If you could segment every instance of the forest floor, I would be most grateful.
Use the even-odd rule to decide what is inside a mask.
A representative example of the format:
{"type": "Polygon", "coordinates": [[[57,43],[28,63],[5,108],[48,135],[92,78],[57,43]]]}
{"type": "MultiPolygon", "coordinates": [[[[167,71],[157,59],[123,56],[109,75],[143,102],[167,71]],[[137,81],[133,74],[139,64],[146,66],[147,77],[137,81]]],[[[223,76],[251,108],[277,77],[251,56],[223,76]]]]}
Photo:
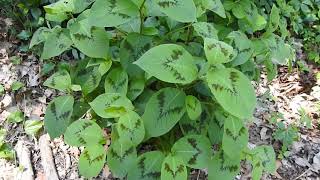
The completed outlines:
{"type": "MultiPolygon", "coordinates": [[[[258,100],[258,104],[254,115],[254,119],[249,123],[250,137],[249,147],[253,147],[257,145],[272,145],[276,151],[278,156],[276,164],[278,169],[274,175],[264,175],[262,179],[280,179],[293,180],[297,179],[306,180],[319,180],[320,173],[320,83],[316,77],[319,70],[315,65],[306,65],[310,72],[304,72],[294,69],[290,72],[284,67],[280,67],[277,77],[271,82],[267,82],[265,75],[262,75],[260,83],[254,83],[258,100]],[[281,121],[287,126],[297,127],[298,133],[298,138],[289,148],[286,152],[281,151],[281,142],[275,139],[273,135],[276,132],[281,132],[284,137],[289,141],[294,134],[294,130],[285,130],[279,131],[279,127],[271,120],[281,121]]],[[[44,81],[41,75],[41,71],[42,63],[33,55],[19,52],[18,49],[20,42],[6,36],[5,32],[0,32],[0,83],[4,88],[4,93],[0,97],[0,126],[8,131],[4,141],[11,147],[17,149],[17,144],[22,143],[30,161],[34,175],[34,179],[40,180],[44,180],[46,176],[44,168],[42,165],[41,142],[39,144],[39,138],[42,133],[38,136],[34,137],[25,133],[23,123],[10,123],[6,121],[7,117],[18,109],[22,111],[26,120],[32,119],[42,121],[44,117],[44,113],[47,105],[58,93],[41,85],[44,81]],[[22,88],[16,91],[12,90],[12,85],[18,81],[24,84],[22,88]],[[19,64],[12,60],[17,58],[22,60],[19,64]]],[[[49,141],[49,146],[52,151],[52,156],[56,171],[60,179],[83,179],[78,175],[77,164],[80,153],[82,149],[71,147],[65,144],[62,138],[49,141]]],[[[16,157],[12,160],[8,160],[0,159],[0,180],[5,180],[20,179],[16,177],[25,167],[20,166],[16,157]]],[[[241,173],[236,179],[250,179],[251,168],[249,164],[243,163],[241,173]]],[[[107,165],[101,174],[97,179],[112,179],[107,165]]],[[[195,176],[195,179],[205,179],[205,173],[203,170],[203,178],[195,176]]]]}

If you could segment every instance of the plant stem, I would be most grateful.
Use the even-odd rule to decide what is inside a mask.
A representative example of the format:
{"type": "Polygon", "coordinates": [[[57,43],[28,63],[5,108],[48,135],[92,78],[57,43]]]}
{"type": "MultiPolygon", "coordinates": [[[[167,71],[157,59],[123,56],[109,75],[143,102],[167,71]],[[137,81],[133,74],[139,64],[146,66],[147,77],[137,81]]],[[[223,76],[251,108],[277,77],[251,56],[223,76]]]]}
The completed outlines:
{"type": "Polygon", "coordinates": [[[140,16],[140,34],[142,34],[143,28],[144,18],[143,11],[142,13],[144,5],[146,1],[147,0],[143,0],[142,4],[141,5],[139,10],[140,16]]]}

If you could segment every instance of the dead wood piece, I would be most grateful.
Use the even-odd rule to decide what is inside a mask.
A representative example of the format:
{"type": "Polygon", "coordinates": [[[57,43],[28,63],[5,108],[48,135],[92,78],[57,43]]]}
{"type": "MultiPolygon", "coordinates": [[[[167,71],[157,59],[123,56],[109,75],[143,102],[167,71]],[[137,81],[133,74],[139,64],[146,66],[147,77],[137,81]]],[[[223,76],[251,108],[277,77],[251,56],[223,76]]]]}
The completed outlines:
{"type": "Polygon", "coordinates": [[[31,154],[28,148],[23,140],[19,140],[16,145],[15,148],[16,153],[19,161],[19,166],[23,168],[22,169],[17,171],[15,179],[18,180],[34,180],[34,175],[32,167],[31,159],[30,158],[31,154]]]}
{"type": "Polygon", "coordinates": [[[40,153],[41,157],[42,165],[44,169],[45,177],[46,180],[59,180],[55,165],[51,149],[49,145],[49,137],[47,134],[40,136],[39,143],[40,153]]]}

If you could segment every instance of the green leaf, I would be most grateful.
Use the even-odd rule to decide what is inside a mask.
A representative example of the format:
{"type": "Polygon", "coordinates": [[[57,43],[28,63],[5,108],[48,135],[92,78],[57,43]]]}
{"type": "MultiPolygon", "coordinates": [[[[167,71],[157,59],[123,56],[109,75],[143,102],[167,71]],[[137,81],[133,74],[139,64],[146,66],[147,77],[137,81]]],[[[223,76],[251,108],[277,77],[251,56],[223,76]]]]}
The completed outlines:
{"type": "Polygon", "coordinates": [[[24,87],[24,84],[22,82],[16,81],[12,83],[11,88],[13,91],[17,91],[23,87],[24,87]]]}
{"type": "Polygon", "coordinates": [[[188,96],[187,96],[185,100],[186,110],[191,120],[196,120],[201,114],[202,110],[200,101],[195,97],[190,95],[188,96]]]}
{"type": "Polygon", "coordinates": [[[224,7],[221,1],[219,0],[209,0],[209,5],[210,9],[208,9],[219,15],[220,17],[225,18],[226,18],[226,15],[224,7]]]}
{"type": "Polygon", "coordinates": [[[35,31],[37,32],[34,32],[32,39],[31,39],[29,47],[30,49],[35,46],[41,43],[46,41],[47,38],[51,32],[51,30],[45,27],[40,27],[40,28],[35,31]]]}
{"type": "Polygon", "coordinates": [[[99,176],[98,175],[102,169],[105,163],[106,156],[106,152],[103,146],[98,144],[94,145],[94,144],[91,145],[86,147],[85,149],[81,154],[79,160],[79,174],[87,178],[99,176]]]}
{"type": "Polygon", "coordinates": [[[107,152],[107,160],[108,166],[115,177],[121,178],[125,177],[128,173],[134,166],[137,159],[137,153],[135,148],[131,142],[127,140],[123,139],[118,139],[120,140],[113,141],[107,152]]]}
{"type": "Polygon", "coordinates": [[[127,94],[128,86],[128,74],[121,68],[113,68],[107,76],[105,80],[105,84],[104,85],[106,94],[107,93],[118,93],[125,96],[127,94]]]}
{"type": "Polygon", "coordinates": [[[223,151],[220,151],[215,154],[210,162],[208,170],[208,180],[234,180],[235,176],[239,173],[240,169],[240,157],[236,159],[232,159],[223,153],[223,151]]]}
{"type": "Polygon", "coordinates": [[[24,129],[26,133],[26,134],[30,135],[35,136],[43,126],[44,124],[44,122],[39,120],[29,120],[25,121],[24,125],[24,129]]]}
{"type": "Polygon", "coordinates": [[[231,68],[225,68],[221,69],[208,70],[207,78],[207,83],[215,98],[218,102],[226,111],[235,116],[242,119],[251,118],[256,104],[256,98],[254,90],[248,78],[238,70],[231,68]]]}
{"type": "Polygon", "coordinates": [[[2,144],[4,145],[0,146],[0,159],[14,159],[15,155],[15,151],[13,150],[12,149],[8,144],[2,144]]]}
{"type": "Polygon", "coordinates": [[[156,4],[157,4],[160,11],[167,15],[168,17],[179,22],[192,22],[196,21],[196,7],[193,1],[194,0],[176,0],[172,1],[164,0],[155,0],[156,4]]]}
{"type": "Polygon", "coordinates": [[[209,140],[206,136],[200,135],[187,135],[180,139],[176,142],[175,143],[172,148],[171,151],[175,156],[181,158],[185,164],[191,168],[199,169],[203,169],[208,167],[208,164],[211,157],[213,150],[212,152],[211,144],[209,140]]]}
{"type": "Polygon", "coordinates": [[[137,162],[129,172],[128,175],[128,180],[138,180],[136,179],[143,180],[160,180],[161,172],[161,167],[162,163],[165,158],[165,156],[162,152],[158,151],[150,151],[152,152],[147,152],[139,156],[137,162]]]}
{"type": "Polygon", "coordinates": [[[48,106],[45,114],[44,121],[45,128],[49,134],[51,138],[55,138],[58,137],[63,134],[71,122],[71,117],[73,110],[74,98],[71,96],[60,96],[51,101],[48,106]]]}
{"type": "Polygon", "coordinates": [[[89,22],[92,26],[103,27],[111,27],[118,26],[125,23],[130,21],[131,20],[135,17],[139,16],[139,10],[137,6],[131,1],[125,0],[96,0],[94,4],[92,5],[90,14],[89,18],[89,22]]]}
{"type": "Polygon", "coordinates": [[[160,90],[156,93],[152,95],[147,104],[142,118],[144,122],[147,137],[154,137],[161,136],[171,130],[174,126],[181,118],[185,112],[185,93],[177,89],[171,88],[165,88],[160,90]]]}
{"type": "Polygon", "coordinates": [[[211,23],[203,22],[198,22],[193,24],[193,27],[197,34],[203,38],[203,39],[207,38],[218,39],[218,32],[211,23]]]}
{"type": "Polygon", "coordinates": [[[69,74],[66,70],[62,70],[55,73],[45,81],[43,85],[48,87],[62,91],[66,91],[70,90],[71,86],[71,78],[69,74]]]}
{"type": "Polygon", "coordinates": [[[187,179],[187,169],[182,159],[178,157],[172,155],[168,155],[164,160],[162,164],[161,173],[161,180],[183,180],[187,179]]]}
{"type": "Polygon", "coordinates": [[[133,64],[133,62],[139,59],[145,52],[151,48],[152,42],[152,38],[148,36],[141,35],[136,33],[130,33],[126,38],[121,44],[120,49],[120,62],[122,66],[127,72],[130,76],[139,76],[144,75],[142,70],[135,64],[133,64]]]}
{"type": "Polygon", "coordinates": [[[248,130],[246,128],[242,120],[232,116],[230,116],[225,120],[224,125],[224,132],[222,142],[222,148],[225,154],[229,156],[229,157],[233,159],[239,157],[242,150],[247,146],[249,138],[248,130]]]}
{"type": "Polygon", "coordinates": [[[64,139],[65,141],[68,145],[80,147],[81,146],[88,146],[95,145],[101,143],[104,139],[102,129],[93,120],[89,120],[81,119],[74,122],[67,128],[65,133],[64,134],[64,139]]]}
{"type": "Polygon", "coordinates": [[[89,34],[92,36],[88,36],[80,34],[71,34],[71,37],[74,44],[76,48],[78,48],[81,52],[90,57],[95,58],[104,58],[106,59],[108,55],[109,45],[109,36],[107,32],[102,28],[98,28],[96,27],[91,29],[91,33],[89,34]]]}
{"type": "Polygon", "coordinates": [[[9,122],[13,123],[17,123],[21,122],[25,120],[23,112],[19,110],[13,112],[11,112],[9,116],[8,116],[6,120],[9,122]]]}
{"type": "Polygon", "coordinates": [[[137,113],[133,111],[130,111],[120,117],[117,124],[117,131],[119,135],[120,138],[127,139],[132,142],[132,144],[136,146],[140,144],[143,140],[145,135],[145,131],[143,122],[141,118],[137,113]]]}
{"type": "Polygon", "coordinates": [[[182,84],[190,83],[197,78],[197,70],[196,66],[193,62],[193,57],[181,46],[173,44],[164,44],[155,47],[146,52],[139,60],[134,63],[140,67],[150,75],[155,77],[160,80],[171,83],[184,83],[182,84]]]}
{"type": "Polygon", "coordinates": [[[43,51],[41,57],[43,59],[48,59],[59,55],[65,51],[69,49],[73,42],[71,41],[69,30],[58,27],[55,27],[49,35],[48,35],[44,44],[43,51]]]}
{"type": "Polygon", "coordinates": [[[145,80],[143,79],[138,78],[134,78],[129,81],[127,96],[131,101],[134,101],[143,91],[145,87],[145,80]]]}
{"type": "Polygon", "coordinates": [[[252,176],[253,180],[258,180],[261,178],[263,170],[267,171],[269,173],[274,173],[276,170],[276,156],[274,150],[271,146],[261,145],[263,146],[258,146],[252,150],[251,154],[252,152],[253,157],[251,161],[252,165],[253,165],[252,176]]]}
{"type": "Polygon", "coordinates": [[[100,95],[90,103],[89,103],[92,108],[100,117],[107,118],[114,118],[119,117],[123,115],[127,112],[134,109],[133,105],[132,105],[131,101],[124,96],[118,93],[106,93],[101,95],[100,95]]]}
{"type": "Polygon", "coordinates": [[[204,49],[206,56],[207,59],[210,65],[211,64],[215,65],[217,64],[230,62],[235,55],[233,48],[233,47],[224,42],[211,38],[205,38],[204,43],[204,49]]]}
{"type": "Polygon", "coordinates": [[[275,31],[279,27],[280,19],[280,10],[275,6],[277,5],[273,5],[271,11],[269,22],[267,30],[267,32],[271,33],[275,31]]]}
{"type": "Polygon", "coordinates": [[[87,65],[87,68],[92,67],[98,66],[98,71],[99,71],[101,76],[102,76],[107,73],[110,69],[112,65],[112,60],[108,59],[100,59],[90,58],[90,59],[87,65]]]}
{"type": "Polygon", "coordinates": [[[76,83],[80,85],[83,93],[85,95],[87,95],[92,92],[99,86],[101,79],[101,74],[99,71],[98,67],[93,67],[95,68],[87,68],[78,72],[76,79],[76,83]]]}
{"type": "Polygon", "coordinates": [[[243,64],[247,62],[253,55],[254,49],[253,51],[252,45],[253,47],[252,43],[244,33],[240,31],[234,31],[229,34],[228,34],[227,38],[232,40],[231,41],[234,43],[236,51],[237,51],[237,56],[233,59],[232,64],[234,66],[242,65],[243,64]]]}

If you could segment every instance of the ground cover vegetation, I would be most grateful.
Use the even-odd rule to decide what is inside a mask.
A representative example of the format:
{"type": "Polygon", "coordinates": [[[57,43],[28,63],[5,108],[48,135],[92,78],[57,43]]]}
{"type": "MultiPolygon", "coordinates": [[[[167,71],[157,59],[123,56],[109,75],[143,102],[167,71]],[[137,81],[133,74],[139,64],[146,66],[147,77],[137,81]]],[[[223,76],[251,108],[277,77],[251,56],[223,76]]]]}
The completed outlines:
{"type": "MultiPolygon", "coordinates": [[[[55,2],[38,2],[18,7],[26,7],[25,14],[37,23],[26,27],[39,27],[32,36],[20,36],[30,41],[28,49],[39,55],[40,59],[49,67],[52,60],[60,60],[66,53],[75,59],[56,67],[50,66],[54,72],[43,85],[62,92],[48,105],[43,125],[52,139],[63,135],[66,143],[72,146],[85,147],[79,159],[79,170],[81,175],[88,178],[97,176],[106,163],[115,178],[138,179],[187,179],[190,172],[194,169],[208,169],[208,179],[232,179],[239,174],[242,161],[250,162],[253,168],[252,179],[260,179],[262,173],[273,173],[276,169],[276,156],[271,146],[248,147],[249,132],[246,124],[251,121],[256,104],[255,91],[250,81],[259,81],[262,70],[266,71],[269,81],[276,77],[278,65],[291,65],[295,60],[295,52],[288,42],[292,36],[298,35],[310,44],[305,47],[310,59],[317,61],[317,42],[319,38],[319,1],[305,1],[302,5],[294,1],[258,1],[244,0],[240,1],[224,0],[84,0],[62,0],[55,2]]],[[[280,131],[274,135],[279,140],[285,141],[280,131]]],[[[33,33],[33,29],[24,28],[26,33],[33,33]]],[[[284,149],[291,144],[287,143],[284,149]]]]}

